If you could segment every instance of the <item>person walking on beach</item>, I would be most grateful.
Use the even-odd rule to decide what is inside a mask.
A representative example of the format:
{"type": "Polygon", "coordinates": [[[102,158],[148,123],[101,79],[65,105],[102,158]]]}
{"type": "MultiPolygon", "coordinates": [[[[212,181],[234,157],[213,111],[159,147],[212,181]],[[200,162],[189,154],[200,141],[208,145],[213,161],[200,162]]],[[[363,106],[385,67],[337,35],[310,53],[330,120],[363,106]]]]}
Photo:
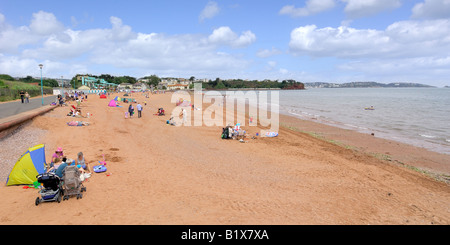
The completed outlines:
{"type": "Polygon", "coordinates": [[[25,94],[23,90],[21,90],[19,94],[20,94],[21,99],[21,103],[24,103],[24,98],[25,94]]]}
{"type": "Polygon", "coordinates": [[[30,96],[28,92],[26,92],[25,95],[26,103],[29,103],[29,100],[30,96]]]}
{"type": "Polygon", "coordinates": [[[130,117],[131,119],[132,117],[132,116],[134,112],[134,108],[133,108],[132,104],[130,104],[128,110],[130,117]]]}
{"type": "Polygon", "coordinates": [[[142,106],[139,102],[136,107],[138,112],[138,118],[141,118],[141,115],[143,108],[142,106]]]}
{"type": "Polygon", "coordinates": [[[186,113],[187,113],[185,109],[183,108],[180,114],[181,117],[182,115],[182,124],[185,124],[186,122],[186,113]]]}

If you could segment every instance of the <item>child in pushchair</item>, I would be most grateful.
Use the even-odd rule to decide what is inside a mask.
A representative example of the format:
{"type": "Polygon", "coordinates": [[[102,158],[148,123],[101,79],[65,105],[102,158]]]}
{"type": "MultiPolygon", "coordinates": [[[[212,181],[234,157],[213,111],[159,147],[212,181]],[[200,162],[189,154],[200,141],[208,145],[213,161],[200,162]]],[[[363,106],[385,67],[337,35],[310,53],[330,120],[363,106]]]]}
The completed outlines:
{"type": "Polygon", "coordinates": [[[36,198],[35,203],[36,206],[43,202],[57,201],[59,203],[61,200],[61,196],[63,195],[63,191],[60,179],[56,174],[52,173],[44,173],[36,176],[38,182],[43,184],[44,188],[39,191],[39,195],[40,194],[42,198],[38,197],[36,198]]]}

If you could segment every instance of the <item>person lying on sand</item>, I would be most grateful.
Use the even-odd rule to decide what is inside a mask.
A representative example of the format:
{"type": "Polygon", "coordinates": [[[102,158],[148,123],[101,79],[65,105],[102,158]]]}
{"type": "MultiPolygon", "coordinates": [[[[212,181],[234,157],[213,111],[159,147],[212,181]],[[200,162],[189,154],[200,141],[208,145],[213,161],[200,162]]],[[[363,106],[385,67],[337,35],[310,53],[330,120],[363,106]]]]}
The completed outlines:
{"type": "Polygon", "coordinates": [[[89,123],[88,122],[78,121],[71,121],[66,124],[69,126],[89,126],[89,123]]]}

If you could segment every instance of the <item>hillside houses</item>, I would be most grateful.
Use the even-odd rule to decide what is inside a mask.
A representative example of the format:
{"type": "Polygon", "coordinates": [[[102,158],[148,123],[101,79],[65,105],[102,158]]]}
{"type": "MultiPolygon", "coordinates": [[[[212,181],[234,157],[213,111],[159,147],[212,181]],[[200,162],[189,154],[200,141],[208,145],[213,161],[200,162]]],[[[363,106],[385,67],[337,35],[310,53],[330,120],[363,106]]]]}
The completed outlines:
{"type": "Polygon", "coordinates": [[[134,84],[128,83],[123,83],[119,84],[117,88],[119,92],[120,91],[144,91],[150,88],[149,87],[145,82],[139,82],[134,84]]]}
{"type": "Polygon", "coordinates": [[[179,90],[189,89],[189,86],[194,82],[190,80],[183,78],[161,78],[161,80],[156,89],[179,90]]]}

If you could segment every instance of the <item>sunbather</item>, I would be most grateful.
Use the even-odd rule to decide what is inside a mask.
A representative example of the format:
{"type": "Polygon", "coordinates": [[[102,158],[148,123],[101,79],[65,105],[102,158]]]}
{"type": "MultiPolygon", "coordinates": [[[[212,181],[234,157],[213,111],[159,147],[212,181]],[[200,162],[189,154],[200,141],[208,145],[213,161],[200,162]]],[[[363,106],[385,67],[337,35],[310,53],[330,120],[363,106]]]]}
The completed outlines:
{"type": "Polygon", "coordinates": [[[78,121],[71,121],[67,123],[67,125],[72,126],[89,126],[89,123],[88,122],[78,121]]]}

